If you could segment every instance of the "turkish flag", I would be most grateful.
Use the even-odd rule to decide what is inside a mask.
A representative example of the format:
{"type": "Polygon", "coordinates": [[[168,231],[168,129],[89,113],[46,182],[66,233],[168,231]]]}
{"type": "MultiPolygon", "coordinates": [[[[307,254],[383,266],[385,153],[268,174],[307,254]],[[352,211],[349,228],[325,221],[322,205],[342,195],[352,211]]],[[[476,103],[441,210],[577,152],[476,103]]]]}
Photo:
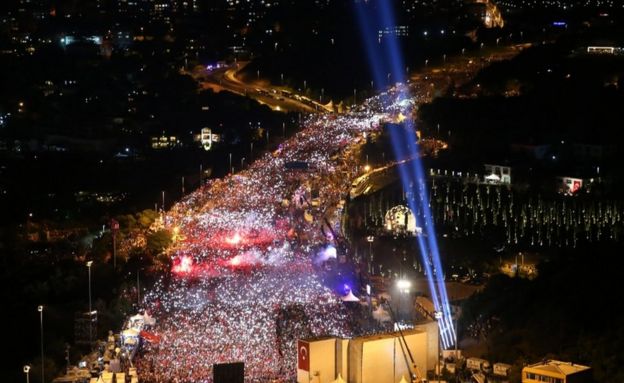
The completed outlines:
{"type": "Polygon", "coordinates": [[[297,345],[298,349],[298,369],[306,371],[309,371],[309,364],[310,366],[309,357],[310,357],[309,350],[309,343],[299,340],[297,345]]]}
{"type": "Polygon", "coordinates": [[[579,191],[581,187],[581,182],[577,180],[576,179],[573,183],[572,189],[572,193],[575,193],[579,191]]]}

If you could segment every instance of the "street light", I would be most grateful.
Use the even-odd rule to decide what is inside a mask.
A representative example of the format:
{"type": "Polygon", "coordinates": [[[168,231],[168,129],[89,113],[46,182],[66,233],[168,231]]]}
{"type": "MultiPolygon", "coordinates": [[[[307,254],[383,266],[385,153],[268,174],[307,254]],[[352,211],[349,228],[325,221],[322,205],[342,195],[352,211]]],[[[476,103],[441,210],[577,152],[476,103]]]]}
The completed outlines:
{"type": "Polygon", "coordinates": [[[40,335],[41,357],[41,379],[42,383],[45,383],[44,366],[44,356],[43,325],[43,310],[44,306],[43,305],[39,305],[37,309],[40,314],[40,335]]]}
{"type": "Polygon", "coordinates": [[[89,312],[93,311],[92,310],[92,306],[91,289],[91,267],[93,263],[93,261],[88,261],[86,264],[86,265],[88,269],[88,276],[89,284],[88,288],[89,296],[89,312]]]}
{"type": "Polygon", "coordinates": [[[23,368],[23,370],[26,376],[26,383],[29,383],[29,372],[31,368],[31,366],[29,365],[25,365],[23,368]]]}
{"type": "Polygon", "coordinates": [[[438,328],[437,335],[437,356],[436,367],[435,371],[437,375],[437,379],[436,379],[439,383],[440,365],[440,321],[443,317],[443,312],[441,311],[434,311],[434,317],[437,323],[436,323],[438,328]]]}
{"type": "Polygon", "coordinates": [[[375,238],[373,235],[369,235],[366,239],[369,244],[369,254],[370,264],[369,271],[371,271],[372,273],[373,268],[372,261],[373,263],[372,244],[375,238]]]}
{"type": "Polygon", "coordinates": [[[402,305],[401,303],[402,299],[402,295],[405,294],[409,293],[409,289],[411,288],[411,282],[407,280],[403,279],[401,279],[397,281],[397,287],[399,290],[399,314],[400,316],[402,305]]]}
{"type": "Polygon", "coordinates": [[[401,279],[397,281],[397,286],[401,292],[408,292],[411,287],[411,282],[407,280],[401,279]]]}
{"type": "Polygon", "coordinates": [[[89,334],[90,344],[92,341],[92,325],[91,321],[92,309],[92,295],[91,290],[92,292],[91,283],[91,267],[93,263],[93,261],[87,261],[86,265],[88,269],[88,281],[89,305],[88,309],[89,315],[89,334]]]}

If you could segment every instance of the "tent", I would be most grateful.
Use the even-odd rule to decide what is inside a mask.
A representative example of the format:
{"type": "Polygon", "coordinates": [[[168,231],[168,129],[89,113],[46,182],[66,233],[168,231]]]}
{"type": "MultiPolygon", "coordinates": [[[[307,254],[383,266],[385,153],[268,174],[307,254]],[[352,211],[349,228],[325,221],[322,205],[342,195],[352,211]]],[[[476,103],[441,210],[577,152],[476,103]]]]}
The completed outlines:
{"type": "Polygon", "coordinates": [[[339,373],[337,378],[333,381],[330,383],[346,383],[344,379],[342,378],[340,373],[339,373]]]}
{"type": "Polygon", "coordinates": [[[403,374],[402,377],[400,381],[398,382],[401,383],[408,383],[408,382],[403,374]]]}
{"type": "Polygon", "coordinates": [[[341,298],[342,301],[345,302],[359,302],[359,298],[356,297],[352,292],[353,291],[349,291],[349,293],[341,298]]]}
{"type": "Polygon", "coordinates": [[[487,176],[484,178],[488,181],[497,182],[501,180],[501,179],[498,175],[494,174],[491,174],[487,176]]]}
{"type": "Polygon", "coordinates": [[[154,317],[150,316],[148,312],[145,312],[144,317],[143,315],[144,319],[146,325],[151,326],[155,325],[156,321],[154,317]]]}

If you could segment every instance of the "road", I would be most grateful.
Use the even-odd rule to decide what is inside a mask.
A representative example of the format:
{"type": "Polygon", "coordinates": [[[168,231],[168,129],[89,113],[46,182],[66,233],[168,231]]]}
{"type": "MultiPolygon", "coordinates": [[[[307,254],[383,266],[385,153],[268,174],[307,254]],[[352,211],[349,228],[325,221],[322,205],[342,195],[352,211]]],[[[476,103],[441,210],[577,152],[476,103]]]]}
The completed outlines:
{"type": "Polygon", "coordinates": [[[260,80],[251,82],[243,82],[238,75],[249,62],[238,62],[229,66],[211,70],[209,70],[202,66],[198,66],[190,73],[200,84],[203,89],[211,89],[216,92],[227,91],[244,96],[250,97],[276,111],[291,112],[321,113],[334,112],[333,108],[315,101],[284,87],[273,86],[265,81],[260,80]]]}

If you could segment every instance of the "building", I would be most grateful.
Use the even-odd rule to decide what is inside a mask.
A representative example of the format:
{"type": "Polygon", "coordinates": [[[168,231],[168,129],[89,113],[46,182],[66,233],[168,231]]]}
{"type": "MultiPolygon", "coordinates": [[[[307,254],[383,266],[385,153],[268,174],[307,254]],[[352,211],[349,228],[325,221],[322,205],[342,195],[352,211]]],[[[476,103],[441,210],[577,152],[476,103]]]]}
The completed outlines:
{"type": "Polygon", "coordinates": [[[423,324],[413,329],[403,330],[404,342],[398,332],[366,336],[349,339],[330,337],[303,339],[297,342],[298,356],[297,383],[332,383],[339,375],[346,381],[356,383],[397,383],[403,376],[408,380],[410,376],[407,364],[410,358],[405,348],[406,343],[420,375],[425,378],[428,370],[434,369],[437,358],[437,328],[436,323],[432,321],[431,325],[423,324]]]}
{"type": "Polygon", "coordinates": [[[484,164],[485,171],[484,180],[485,183],[500,184],[504,184],[511,185],[511,167],[507,166],[490,164],[484,164]]]}
{"type": "Polygon", "coordinates": [[[386,27],[378,31],[378,40],[380,41],[386,37],[405,38],[409,37],[409,25],[395,25],[393,26],[386,27]]]}
{"type": "Polygon", "coordinates": [[[570,362],[565,362],[553,360],[547,360],[542,362],[530,365],[523,368],[522,373],[522,383],[582,383],[591,381],[592,375],[590,367],[577,364],[570,362]]]}
{"type": "Polygon", "coordinates": [[[162,136],[155,136],[151,137],[151,148],[156,150],[177,148],[183,146],[179,139],[175,136],[167,136],[163,134],[162,136]]]}

